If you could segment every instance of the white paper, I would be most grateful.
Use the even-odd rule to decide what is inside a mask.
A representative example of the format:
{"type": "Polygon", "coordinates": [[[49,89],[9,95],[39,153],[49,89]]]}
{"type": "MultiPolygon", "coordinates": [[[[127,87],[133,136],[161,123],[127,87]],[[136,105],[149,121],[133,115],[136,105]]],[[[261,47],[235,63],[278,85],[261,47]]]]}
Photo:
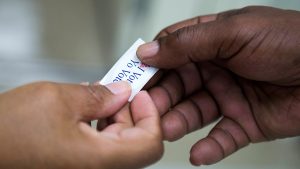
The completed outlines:
{"type": "Polygon", "coordinates": [[[142,63],[138,58],[136,54],[137,50],[139,46],[145,43],[142,39],[138,39],[121,57],[114,65],[109,71],[102,79],[100,82],[101,85],[104,85],[120,81],[127,81],[131,85],[132,91],[129,101],[131,101],[134,97],[145,85],[153,76],[158,70],[158,69],[142,63]]]}

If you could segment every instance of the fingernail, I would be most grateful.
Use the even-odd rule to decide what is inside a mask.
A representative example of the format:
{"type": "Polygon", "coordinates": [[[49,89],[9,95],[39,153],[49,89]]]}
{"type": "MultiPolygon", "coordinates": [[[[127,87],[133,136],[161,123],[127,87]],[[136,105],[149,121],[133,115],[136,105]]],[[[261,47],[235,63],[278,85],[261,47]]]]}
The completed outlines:
{"type": "Polygon", "coordinates": [[[157,54],[159,50],[159,44],[157,40],[155,40],[155,41],[144,44],[139,47],[137,51],[137,55],[142,59],[151,57],[157,54]]]}
{"type": "Polygon", "coordinates": [[[104,86],[108,89],[114,94],[117,95],[125,93],[131,90],[131,87],[128,82],[124,81],[121,81],[117,82],[111,83],[107,85],[104,86]]]}

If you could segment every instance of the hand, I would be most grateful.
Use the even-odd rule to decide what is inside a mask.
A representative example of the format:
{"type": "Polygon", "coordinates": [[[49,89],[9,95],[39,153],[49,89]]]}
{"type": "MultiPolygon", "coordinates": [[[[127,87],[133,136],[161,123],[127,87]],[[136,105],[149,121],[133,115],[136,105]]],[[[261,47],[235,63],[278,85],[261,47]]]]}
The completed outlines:
{"type": "Polygon", "coordinates": [[[156,161],[162,156],[163,148],[162,139],[159,121],[159,115],[149,95],[145,92],[140,92],[135,98],[130,105],[126,103],[130,95],[130,86],[125,82],[116,83],[105,86],[95,85],[89,86],[51,83],[47,82],[42,82],[24,86],[2,94],[0,96],[0,168],[71,168],[140,168],[156,161]],[[109,117],[110,122],[99,132],[91,128],[88,124],[91,120],[98,119],[105,119],[109,117]]]}
{"type": "Polygon", "coordinates": [[[211,164],[219,161],[241,148],[251,143],[266,141],[274,139],[296,136],[300,136],[300,20],[300,12],[266,7],[246,7],[246,8],[224,12],[214,15],[203,16],[187,20],[168,27],[160,32],[155,41],[144,45],[140,47],[137,54],[144,63],[165,69],[164,74],[158,83],[149,90],[150,94],[162,116],[162,126],[165,139],[172,141],[179,139],[188,133],[199,129],[221,117],[221,119],[211,131],[206,138],[202,139],[192,147],[190,160],[194,165],[211,164]]]}

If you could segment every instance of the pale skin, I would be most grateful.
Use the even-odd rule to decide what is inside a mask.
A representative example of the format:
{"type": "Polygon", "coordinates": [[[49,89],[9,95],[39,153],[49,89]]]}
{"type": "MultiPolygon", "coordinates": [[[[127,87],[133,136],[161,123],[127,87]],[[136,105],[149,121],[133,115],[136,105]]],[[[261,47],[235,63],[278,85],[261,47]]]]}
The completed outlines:
{"type": "Polygon", "coordinates": [[[171,141],[177,140],[189,133],[202,128],[220,118],[220,120],[205,138],[201,138],[191,149],[190,160],[194,165],[206,165],[215,163],[249,144],[281,138],[300,136],[300,12],[266,7],[246,7],[246,8],[204,16],[194,18],[177,23],[166,28],[159,33],[153,42],[141,46],[137,53],[140,59],[145,63],[163,69],[158,77],[152,81],[152,87],[149,92],[161,116],[164,139],[171,141]]]}
{"type": "Polygon", "coordinates": [[[163,152],[162,136],[161,131],[158,112],[148,93],[144,91],[140,92],[129,105],[127,101],[130,95],[131,90],[128,84],[124,82],[113,84],[107,86],[93,85],[84,86],[86,85],[65,84],[45,82],[41,82],[23,86],[4,93],[0,94],[0,168],[13,168],[34,169],[47,168],[51,169],[68,168],[82,168],[97,169],[101,168],[106,169],[142,168],[160,159],[163,152]],[[102,121],[109,121],[98,131],[90,127],[88,123],[96,118],[102,121]]]}

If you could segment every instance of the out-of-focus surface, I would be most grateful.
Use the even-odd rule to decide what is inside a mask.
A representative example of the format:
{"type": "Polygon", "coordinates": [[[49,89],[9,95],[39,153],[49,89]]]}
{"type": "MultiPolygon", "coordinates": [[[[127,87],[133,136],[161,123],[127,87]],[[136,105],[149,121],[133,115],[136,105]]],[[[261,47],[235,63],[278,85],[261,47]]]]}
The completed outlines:
{"type": "MultiPolygon", "coordinates": [[[[117,59],[136,39],[140,37],[147,41],[151,40],[159,30],[168,25],[178,21],[198,15],[213,13],[225,10],[242,7],[248,5],[265,5],[291,9],[300,10],[300,0],[283,1],[271,0],[242,0],[238,1],[230,0],[212,0],[208,1],[198,0],[93,0],[0,0],[0,92],[4,91],[23,84],[35,81],[46,80],[78,83],[84,81],[95,81],[102,77],[105,73],[117,59]]],[[[263,143],[249,146],[221,162],[215,165],[201,168],[245,168],[296,169],[300,168],[300,144],[299,138],[280,140],[270,143],[263,143]]],[[[193,168],[188,161],[190,147],[199,139],[206,135],[210,127],[198,132],[196,132],[175,143],[166,143],[166,151],[163,159],[153,166],[148,167],[149,169],[180,168],[193,168]]]]}

